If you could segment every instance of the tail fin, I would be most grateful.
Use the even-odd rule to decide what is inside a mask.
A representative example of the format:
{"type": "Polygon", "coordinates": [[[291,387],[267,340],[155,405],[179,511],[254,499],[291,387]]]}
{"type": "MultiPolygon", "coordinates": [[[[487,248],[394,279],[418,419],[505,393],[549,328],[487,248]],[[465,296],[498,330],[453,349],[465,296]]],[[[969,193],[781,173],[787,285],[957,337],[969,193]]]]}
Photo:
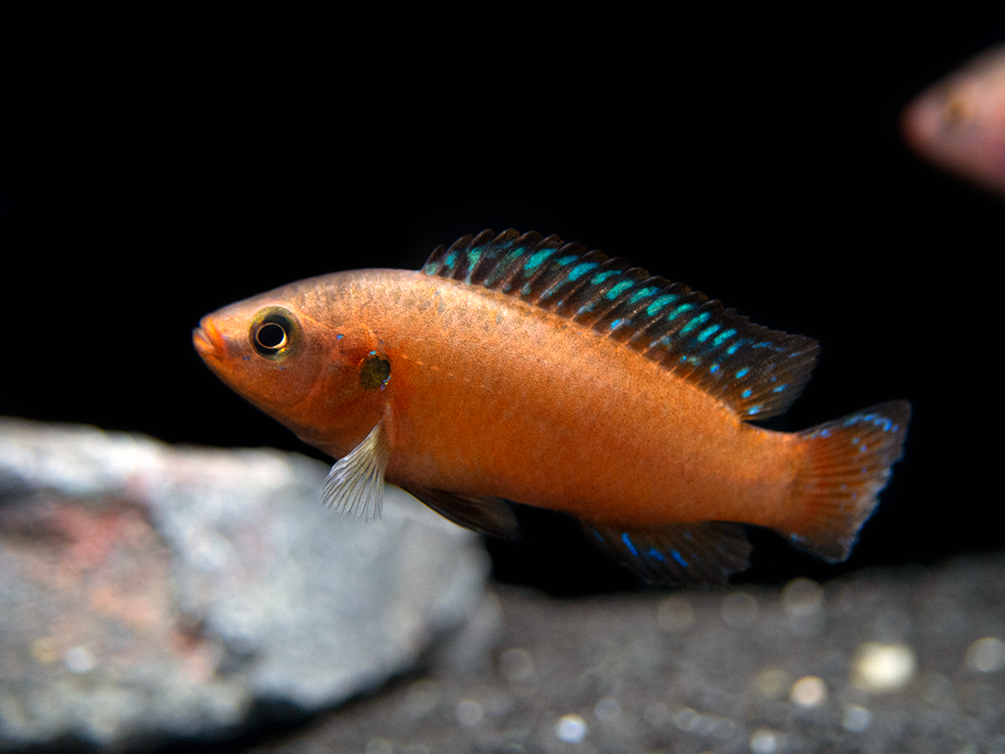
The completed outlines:
{"type": "Polygon", "coordinates": [[[891,466],[900,459],[911,413],[911,405],[905,401],[892,401],[798,433],[805,445],[806,461],[796,476],[791,503],[793,514],[787,533],[793,544],[829,562],[838,562],[848,559],[860,529],[873,511],[891,473],[891,466]]]}

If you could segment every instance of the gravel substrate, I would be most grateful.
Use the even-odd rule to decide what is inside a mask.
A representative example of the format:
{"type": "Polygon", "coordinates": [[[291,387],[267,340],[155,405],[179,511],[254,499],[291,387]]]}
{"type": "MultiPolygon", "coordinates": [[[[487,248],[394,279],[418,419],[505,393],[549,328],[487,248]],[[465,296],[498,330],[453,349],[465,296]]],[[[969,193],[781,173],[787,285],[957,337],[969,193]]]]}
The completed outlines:
{"type": "Polygon", "coordinates": [[[425,669],[326,716],[283,740],[250,749],[257,754],[342,751],[381,754],[433,752],[751,752],[758,754],[789,752],[1005,752],[1005,556],[968,556],[937,567],[869,570],[824,585],[800,578],[782,587],[745,587],[703,592],[646,592],[557,601],[534,592],[499,587],[470,629],[446,650],[430,659],[425,669]],[[501,635],[476,628],[491,625],[494,610],[501,616],[501,635]]]}

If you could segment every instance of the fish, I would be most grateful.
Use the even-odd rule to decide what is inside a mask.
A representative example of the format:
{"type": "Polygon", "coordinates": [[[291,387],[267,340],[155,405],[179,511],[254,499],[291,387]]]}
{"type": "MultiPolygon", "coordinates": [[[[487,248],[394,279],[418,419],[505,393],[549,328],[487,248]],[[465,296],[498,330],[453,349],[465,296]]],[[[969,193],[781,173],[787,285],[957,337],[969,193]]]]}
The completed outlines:
{"type": "Polygon", "coordinates": [[[420,270],[366,269],[329,274],[290,284],[212,312],[193,331],[194,348],[223,383],[336,461],[324,485],[323,501],[346,514],[378,516],[384,482],[395,484],[447,519],[475,531],[503,537],[520,536],[513,503],[564,512],[578,519],[589,538],[646,581],[655,584],[719,584],[749,565],[748,524],[774,529],[796,546],[830,563],[846,560],[902,452],[912,408],[907,401],[890,401],[800,432],[776,432],[750,422],[782,414],[803,390],[819,353],[816,340],[761,327],[699,292],[582,245],[511,229],[497,235],[489,230],[437,247],[420,270]]]}
{"type": "Polygon", "coordinates": [[[1005,198],[1005,44],[1000,44],[985,51],[933,85],[910,103],[903,113],[901,126],[905,139],[915,152],[928,161],[968,179],[1005,198]]]}

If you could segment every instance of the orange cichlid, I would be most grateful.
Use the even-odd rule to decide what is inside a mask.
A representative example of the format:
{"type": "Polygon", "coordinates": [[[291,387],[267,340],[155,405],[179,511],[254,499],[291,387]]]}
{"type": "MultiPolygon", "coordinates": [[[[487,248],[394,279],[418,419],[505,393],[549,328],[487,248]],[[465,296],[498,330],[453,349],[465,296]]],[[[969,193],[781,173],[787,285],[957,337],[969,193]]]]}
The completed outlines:
{"type": "Polygon", "coordinates": [[[1005,197],[1005,45],[999,45],[982,53],[938,82],[912,102],[903,115],[902,125],[906,140],[919,155],[936,164],[964,176],[1005,197]]]}
{"type": "Polygon", "coordinates": [[[814,340],[761,328],[696,291],[559,238],[509,230],[497,236],[489,230],[437,249],[419,271],[372,269],[337,273],[301,281],[224,308],[203,318],[192,339],[206,364],[232,389],[337,461],[324,487],[326,503],[361,516],[378,512],[384,480],[399,486],[450,520],[477,531],[512,537],[517,527],[509,501],[571,513],[600,545],[647,580],[655,583],[720,582],[749,563],[744,523],[774,528],[800,547],[832,563],[846,559],[902,451],[911,410],[905,400],[885,403],[800,433],[775,432],[747,423],[784,412],[807,383],[819,348],[814,340]]]}

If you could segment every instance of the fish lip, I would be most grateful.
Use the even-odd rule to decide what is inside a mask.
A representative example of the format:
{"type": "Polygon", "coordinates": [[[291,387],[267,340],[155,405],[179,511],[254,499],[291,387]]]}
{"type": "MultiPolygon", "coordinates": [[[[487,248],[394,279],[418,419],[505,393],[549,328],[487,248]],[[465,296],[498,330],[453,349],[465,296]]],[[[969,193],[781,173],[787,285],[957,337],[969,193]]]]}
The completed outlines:
{"type": "Polygon", "coordinates": [[[207,315],[200,320],[199,327],[195,328],[192,334],[193,344],[197,352],[204,358],[216,356],[223,351],[223,340],[211,317],[207,315]]]}

